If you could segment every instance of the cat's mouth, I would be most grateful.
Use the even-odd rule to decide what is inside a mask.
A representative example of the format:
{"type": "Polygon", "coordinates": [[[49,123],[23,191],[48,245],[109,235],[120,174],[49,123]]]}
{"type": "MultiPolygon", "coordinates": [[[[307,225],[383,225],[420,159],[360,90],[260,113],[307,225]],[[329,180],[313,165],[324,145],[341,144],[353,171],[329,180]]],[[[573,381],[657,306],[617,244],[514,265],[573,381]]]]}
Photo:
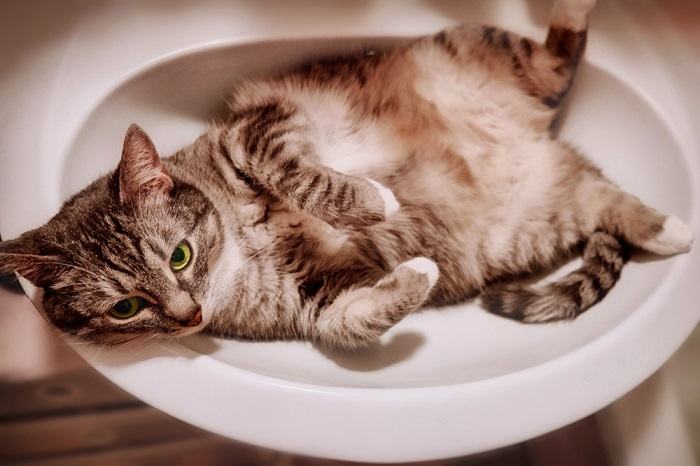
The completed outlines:
{"type": "Polygon", "coordinates": [[[199,331],[202,329],[204,320],[203,313],[200,306],[188,321],[180,321],[179,324],[180,328],[175,331],[179,336],[185,336],[190,335],[199,331]]]}
{"type": "Polygon", "coordinates": [[[183,324],[181,324],[185,327],[195,327],[202,323],[202,319],[203,321],[202,315],[202,311],[199,307],[192,317],[188,321],[183,324]]]}

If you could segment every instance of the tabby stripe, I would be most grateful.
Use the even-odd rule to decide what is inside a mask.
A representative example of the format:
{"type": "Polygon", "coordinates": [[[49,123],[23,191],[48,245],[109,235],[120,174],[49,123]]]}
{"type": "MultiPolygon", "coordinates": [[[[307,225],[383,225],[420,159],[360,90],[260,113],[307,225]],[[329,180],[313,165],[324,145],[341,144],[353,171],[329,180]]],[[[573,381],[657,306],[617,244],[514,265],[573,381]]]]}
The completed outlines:
{"type": "Polygon", "coordinates": [[[260,138],[268,132],[272,126],[290,118],[292,114],[288,111],[283,111],[278,104],[270,104],[262,109],[257,118],[253,120],[242,128],[241,133],[247,153],[251,156],[258,155],[257,150],[260,138]]]}
{"type": "MultiPolygon", "coordinates": [[[[573,301],[577,310],[582,308],[581,284],[582,283],[578,280],[573,283],[566,284],[561,286],[561,290],[563,294],[573,301]]],[[[572,274],[572,278],[574,278],[572,274]]]]}
{"type": "Polygon", "coordinates": [[[444,30],[434,36],[434,40],[436,44],[440,45],[452,58],[456,58],[458,55],[458,50],[447,34],[444,30]]]}
{"type": "Polygon", "coordinates": [[[507,51],[510,51],[512,47],[511,42],[509,36],[507,32],[502,32],[502,33],[499,40],[499,46],[503,49],[507,51]]]}
{"type": "Polygon", "coordinates": [[[484,26],[483,29],[482,36],[483,40],[489,44],[493,44],[493,38],[495,30],[495,28],[494,27],[484,26]]]}
{"type": "Polygon", "coordinates": [[[228,148],[225,142],[227,135],[226,131],[222,133],[218,141],[219,152],[222,154],[224,159],[235,174],[240,179],[253,191],[257,192],[261,192],[262,188],[256,180],[249,176],[234,163],[231,156],[228,148]]]}
{"type": "Polygon", "coordinates": [[[586,277],[589,283],[594,290],[596,294],[595,300],[596,302],[600,300],[607,294],[608,290],[604,287],[603,287],[599,277],[595,272],[590,270],[584,269],[583,273],[586,277]]]}
{"type": "Polygon", "coordinates": [[[558,106],[560,102],[557,98],[550,96],[546,96],[541,99],[541,100],[543,104],[550,108],[554,108],[558,106]]]}
{"type": "Polygon", "coordinates": [[[111,214],[107,214],[105,217],[109,219],[109,223],[113,226],[115,232],[118,233],[124,243],[130,246],[130,248],[134,253],[139,254],[143,257],[143,252],[139,244],[131,234],[125,230],[118,219],[111,214]]]}
{"type": "Polygon", "coordinates": [[[528,59],[532,58],[533,48],[531,42],[528,38],[521,38],[520,43],[521,48],[528,59]]]}
{"type": "Polygon", "coordinates": [[[283,141],[274,145],[270,152],[268,156],[268,159],[273,160],[284,150],[285,146],[285,142],[283,141]]]}
{"type": "Polygon", "coordinates": [[[320,173],[315,173],[313,177],[309,183],[306,187],[305,186],[301,195],[304,199],[302,200],[306,205],[310,200],[321,180],[322,176],[320,173]]]}
{"type": "Polygon", "coordinates": [[[376,265],[383,269],[385,268],[386,261],[380,249],[375,242],[368,238],[364,242],[362,245],[368,259],[376,265]]]}
{"type": "Polygon", "coordinates": [[[220,178],[223,182],[225,186],[226,184],[226,178],[224,173],[220,166],[214,153],[215,151],[213,150],[209,152],[209,156],[211,164],[218,178],[220,178]]]}
{"type": "Polygon", "coordinates": [[[299,166],[299,162],[294,158],[289,157],[282,162],[279,168],[281,170],[283,178],[289,179],[294,182],[295,182],[298,175],[299,166]]]}
{"type": "Polygon", "coordinates": [[[581,57],[586,44],[587,34],[586,30],[578,31],[574,31],[570,29],[556,26],[551,26],[545,41],[545,47],[552,55],[573,63],[577,63],[581,57]]]}
{"type": "Polygon", "coordinates": [[[167,253],[161,249],[159,245],[148,240],[146,240],[146,241],[150,248],[160,259],[165,260],[169,258],[170,254],[171,253],[167,253]]]}
{"type": "Polygon", "coordinates": [[[333,191],[333,183],[330,176],[326,178],[326,185],[323,192],[322,197],[325,199],[330,199],[333,191]]]}
{"type": "Polygon", "coordinates": [[[197,213],[187,234],[187,236],[191,235],[195,229],[200,223],[202,219],[210,214],[213,209],[210,205],[207,205],[198,212],[197,213]]]}
{"type": "Polygon", "coordinates": [[[126,268],[126,266],[117,263],[108,256],[112,254],[109,252],[105,253],[105,252],[100,244],[89,242],[83,244],[84,248],[89,250],[93,255],[107,264],[109,268],[116,270],[129,276],[133,276],[133,270],[126,268]]]}
{"type": "MultiPolygon", "coordinates": [[[[260,159],[263,160],[274,158],[279,152],[270,155],[269,150],[271,144],[285,135],[289,132],[288,130],[283,128],[274,130],[271,127],[266,133],[262,139],[262,145],[260,149],[260,159]]],[[[277,149],[277,146],[273,146],[273,151],[277,149]]],[[[284,145],[284,140],[280,143],[284,145]]]]}
{"type": "Polygon", "coordinates": [[[347,206],[347,194],[349,190],[353,193],[357,190],[347,182],[342,182],[341,185],[340,190],[336,197],[335,202],[336,200],[336,206],[340,209],[345,209],[347,206]]]}

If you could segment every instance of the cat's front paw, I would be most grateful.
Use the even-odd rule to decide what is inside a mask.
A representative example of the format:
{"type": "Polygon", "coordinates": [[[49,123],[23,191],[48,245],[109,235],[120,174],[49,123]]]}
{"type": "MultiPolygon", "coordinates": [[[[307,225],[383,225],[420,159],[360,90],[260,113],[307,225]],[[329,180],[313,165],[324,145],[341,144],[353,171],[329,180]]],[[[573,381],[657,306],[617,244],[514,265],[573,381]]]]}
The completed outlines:
{"type": "Polygon", "coordinates": [[[384,218],[386,219],[397,212],[399,210],[400,206],[395,196],[391,190],[378,182],[372,179],[366,178],[367,183],[368,182],[375,188],[383,206],[383,210],[384,218]]]}
{"type": "Polygon", "coordinates": [[[331,196],[323,199],[320,208],[316,209],[315,215],[336,228],[357,227],[367,227],[387,220],[399,210],[400,205],[392,191],[383,185],[372,179],[347,176],[344,185],[338,185],[336,189],[336,197],[331,196]]]}

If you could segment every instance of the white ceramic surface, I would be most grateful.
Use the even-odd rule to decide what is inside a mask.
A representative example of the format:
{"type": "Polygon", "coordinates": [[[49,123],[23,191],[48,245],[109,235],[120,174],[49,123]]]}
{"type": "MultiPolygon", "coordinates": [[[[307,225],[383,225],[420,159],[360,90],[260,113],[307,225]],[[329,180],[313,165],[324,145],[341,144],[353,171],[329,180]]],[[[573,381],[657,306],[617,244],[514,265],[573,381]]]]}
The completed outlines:
{"type": "MultiPolygon", "coordinates": [[[[412,461],[472,453],[520,441],[566,424],[605,406],[646,378],[665,361],[691,331],[700,316],[699,300],[700,254],[698,246],[689,254],[661,261],[637,256],[625,269],[621,280],[604,301],[573,323],[528,327],[484,313],[477,302],[410,315],[371,349],[356,355],[322,352],[307,343],[247,343],[198,337],[131,351],[75,347],[90,363],[119,385],[163,411],[204,428],[254,444],[318,456],[367,461],[412,461]]],[[[166,154],[193,140],[219,111],[232,79],[278,69],[306,58],[368,44],[385,46],[407,35],[432,31],[467,18],[499,25],[542,38],[550,2],[405,2],[400,9],[387,2],[304,3],[293,8],[282,2],[242,3],[151,2],[117,8],[111,3],[65,7],[65,11],[15,5],[15,11],[36,13],[40,25],[44,15],[71,18],[67,31],[55,25],[42,33],[48,42],[36,45],[36,37],[19,30],[10,58],[13,70],[2,75],[0,95],[14,113],[4,115],[0,135],[0,233],[9,238],[46,220],[66,197],[117,163],[124,130],[133,121],[142,125],[166,154]]],[[[604,3],[594,15],[589,49],[562,122],[561,136],[582,149],[616,182],[651,205],[684,218],[698,231],[698,182],[700,174],[697,98],[687,55],[660,24],[653,37],[645,36],[627,14],[629,5],[604,3]]]]}

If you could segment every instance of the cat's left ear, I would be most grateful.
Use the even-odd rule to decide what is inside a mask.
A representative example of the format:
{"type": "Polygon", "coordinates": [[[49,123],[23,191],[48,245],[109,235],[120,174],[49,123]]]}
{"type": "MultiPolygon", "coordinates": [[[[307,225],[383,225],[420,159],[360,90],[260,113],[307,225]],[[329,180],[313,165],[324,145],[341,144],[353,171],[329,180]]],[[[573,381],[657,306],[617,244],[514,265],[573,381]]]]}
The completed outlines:
{"type": "Polygon", "coordinates": [[[121,160],[118,167],[119,199],[121,203],[133,203],[160,199],[168,195],[173,187],[173,182],[164,167],[153,143],[149,137],[139,126],[132,124],[127,131],[124,141],[121,160]]]}
{"type": "Polygon", "coordinates": [[[6,241],[0,241],[0,272],[7,273],[17,272],[38,287],[47,287],[58,281],[65,272],[66,266],[63,259],[55,253],[50,253],[42,248],[38,240],[40,230],[34,230],[24,234],[17,239],[6,241]]]}

